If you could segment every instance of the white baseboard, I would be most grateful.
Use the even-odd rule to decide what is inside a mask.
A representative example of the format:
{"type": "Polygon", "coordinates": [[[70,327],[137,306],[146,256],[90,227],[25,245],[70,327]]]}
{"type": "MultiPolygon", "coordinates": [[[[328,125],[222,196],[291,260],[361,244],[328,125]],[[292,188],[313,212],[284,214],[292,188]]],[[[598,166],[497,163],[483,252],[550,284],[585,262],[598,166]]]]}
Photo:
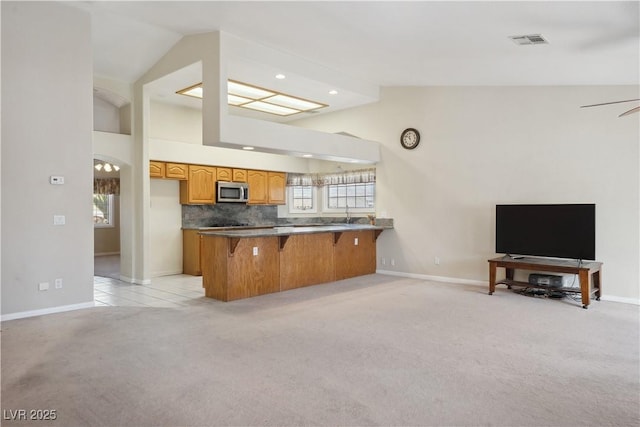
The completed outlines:
{"type": "Polygon", "coordinates": [[[120,276],[119,280],[128,283],[136,284],[141,285],[146,285],[151,284],[151,280],[149,279],[143,279],[145,280],[131,278],[123,275],[120,275],[120,276]]]}
{"type": "Polygon", "coordinates": [[[182,274],[182,269],[178,269],[180,270],[170,270],[166,271],[152,272],[151,275],[152,278],[165,276],[178,275],[182,274]]]}
{"type": "MultiPolygon", "coordinates": [[[[376,273],[380,274],[403,277],[418,279],[423,280],[457,284],[476,285],[488,287],[488,281],[464,279],[441,276],[437,276],[402,272],[385,270],[376,270],[376,273]]],[[[640,305],[640,299],[603,295],[600,300],[607,301],[616,302],[636,305],[640,305]]]]}
{"type": "Polygon", "coordinates": [[[94,256],[107,256],[116,255],[120,255],[120,252],[102,252],[100,253],[94,253],[94,256]]]}
{"type": "Polygon", "coordinates": [[[600,300],[615,302],[630,304],[636,305],[640,305],[640,299],[629,298],[625,297],[619,297],[615,296],[603,295],[600,300]]]}
{"type": "Polygon", "coordinates": [[[1,321],[5,321],[24,318],[44,315],[63,312],[76,310],[80,309],[91,308],[95,306],[93,301],[83,303],[61,306],[54,307],[43,309],[33,310],[14,313],[3,315],[0,318],[1,321]]]}
{"type": "Polygon", "coordinates": [[[454,278],[443,276],[438,276],[421,274],[384,270],[376,270],[376,273],[395,276],[419,279],[424,280],[441,282],[457,284],[464,284],[471,285],[488,286],[488,281],[474,280],[468,279],[454,278]]]}

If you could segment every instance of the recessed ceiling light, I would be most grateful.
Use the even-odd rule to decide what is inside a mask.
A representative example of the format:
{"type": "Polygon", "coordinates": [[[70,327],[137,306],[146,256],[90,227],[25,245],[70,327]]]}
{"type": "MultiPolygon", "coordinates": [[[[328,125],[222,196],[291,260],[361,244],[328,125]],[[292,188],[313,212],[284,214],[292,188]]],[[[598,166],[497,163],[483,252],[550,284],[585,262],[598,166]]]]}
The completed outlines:
{"type": "Polygon", "coordinates": [[[254,150],[254,147],[249,146],[245,146],[241,148],[244,150],[248,150],[246,151],[254,150]]]}
{"type": "Polygon", "coordinates": [[[334,95],[338,94],[338,91],[336,90],[330,90],[329,93],[330,95],[334,95]]]}
{"type": "Polygon", "coordinates": [[[275,77],[276,79],[280,79],[281,80],[286,78],[287,77],[283,74],[277,74],[275,77]]]}
{"type": "Polygon", "coordinates": [[[311,154],[303,154],[302,157],[304,157],[309,158],[314,156],[311,154]]]}

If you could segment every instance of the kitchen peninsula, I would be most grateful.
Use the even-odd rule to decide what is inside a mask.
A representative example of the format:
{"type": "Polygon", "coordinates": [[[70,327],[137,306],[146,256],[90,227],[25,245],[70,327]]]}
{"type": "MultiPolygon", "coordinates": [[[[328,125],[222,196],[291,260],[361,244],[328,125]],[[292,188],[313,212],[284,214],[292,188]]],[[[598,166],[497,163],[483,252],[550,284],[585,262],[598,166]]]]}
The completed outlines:
{"type": "Polygon", "coordinates": [[[202,231],[202,264],[203,284],[206,296],[223,301],[230,301],[363,275],[375,273],[376,265],[376,239],[383,230],[390,227],[358,224],[337,224],[324,226],[281,227],[235,230],[202,231]]]}

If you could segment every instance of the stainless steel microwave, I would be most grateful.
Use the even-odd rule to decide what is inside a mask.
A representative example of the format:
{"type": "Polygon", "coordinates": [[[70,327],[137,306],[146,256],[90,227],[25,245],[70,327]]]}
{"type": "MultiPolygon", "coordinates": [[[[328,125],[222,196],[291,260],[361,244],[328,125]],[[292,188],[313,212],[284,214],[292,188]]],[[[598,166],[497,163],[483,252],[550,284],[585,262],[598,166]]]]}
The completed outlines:
{"type": "Polygon", "coordinates": [[[249,191],[247,183],[235,182],[231,182],[217,181],[216,185],[217,187],[216,195],[216,199],[218,203],[225,202],[246,203],[248,200],[249,191]]]}

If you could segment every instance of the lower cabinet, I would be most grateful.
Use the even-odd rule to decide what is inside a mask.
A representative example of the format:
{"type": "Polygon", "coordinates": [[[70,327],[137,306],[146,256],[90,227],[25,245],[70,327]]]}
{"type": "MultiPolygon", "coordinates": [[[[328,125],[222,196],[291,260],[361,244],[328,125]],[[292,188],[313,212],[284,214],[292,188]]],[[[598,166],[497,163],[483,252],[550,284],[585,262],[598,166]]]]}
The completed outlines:
{"type": "Polygon", "coordinates": [[[202,275],[201,262],[201,253],[202,237],[197,229],[183,229],[183,274],[198,276],[202,275]]]}
{"type": "Polygon", "coordinates": [[[224,301],[228,301],[318,284],[374,273],[376,268],[376,238],[381,230],[364,230],[360,231],[330,232],[257,237],[229,237],[214,235],[203,235],[201,243],[201,263],[205,296],[224,301]]]}

